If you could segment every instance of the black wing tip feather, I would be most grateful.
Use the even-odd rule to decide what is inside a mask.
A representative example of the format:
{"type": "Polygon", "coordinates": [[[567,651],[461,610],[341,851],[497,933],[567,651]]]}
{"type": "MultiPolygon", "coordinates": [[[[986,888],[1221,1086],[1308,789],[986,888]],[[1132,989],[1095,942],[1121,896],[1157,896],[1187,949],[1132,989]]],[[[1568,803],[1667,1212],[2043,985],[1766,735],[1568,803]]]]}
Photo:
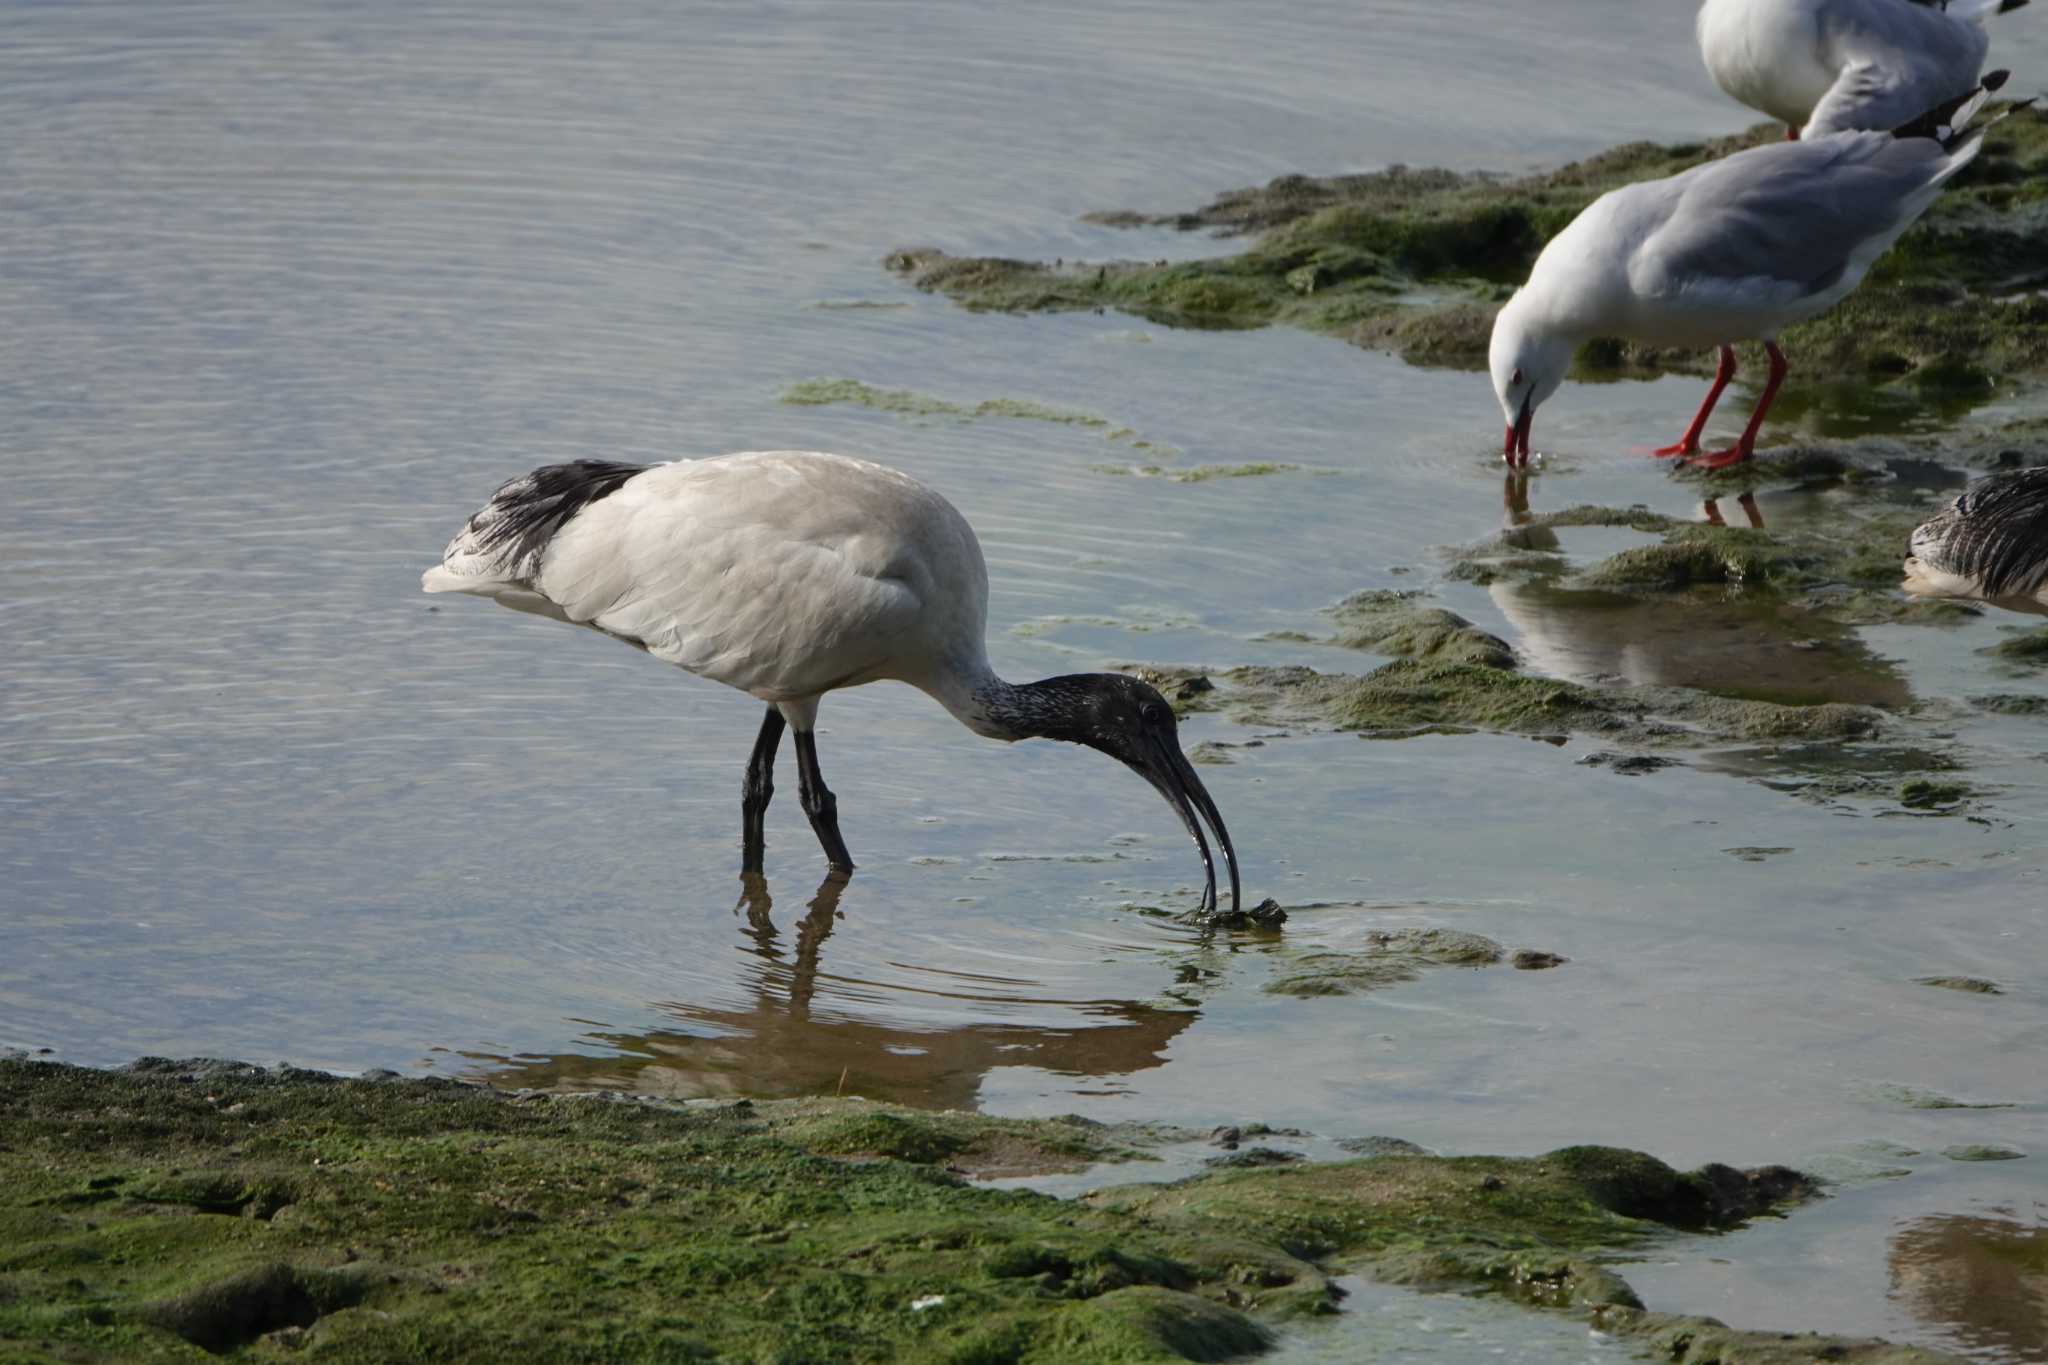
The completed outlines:
{"type": "MultiPolygon", "coordinates": [[[[2032,0],[2001,0],[1997,13],[2008,13],[2026,6],[2032,0]]],[[[1911,0],[1911,2],[1927,8],[1947,13],[1949,0],[1911,0]]]]}
{"type": "Polygon", "coordinates": [[[2048,587],[2048,466],[1991,476],[1968,489],[1945,515],[1950,522],[1940,540],[1934,563],[1952,572],[1979,580],[1986,597],[2024,597],[2048,587]]]}
{"type": "Polygon", "coordinates": [[[1992,122],[2033,103],[2032,99],[2017,102],[2003,108],[1994,118],[1974,127],[1957,126],[1956,115],[1967,107],[1970,111],[1964,122],[1974,117],[1977,108],[1989,94],[2002,88],[2010,78],[2010,69],[1999,69],[1984,74],[1978,85],[1937,105],[1915,118],[1893,129],[1892,136],[1900,140],[1922,138],[1936,140],[1946,150],[1953,150],[1958,144],[1980,133],[1992,122]]]}
{"type": "Polygon", "coordinates": [[[529,575],[551,539],[580,511],[614,492],[652,466],[588,459],[542,467],[502,485],[471,522],[479,551],[501,555],[501,562],[529,575]]]}

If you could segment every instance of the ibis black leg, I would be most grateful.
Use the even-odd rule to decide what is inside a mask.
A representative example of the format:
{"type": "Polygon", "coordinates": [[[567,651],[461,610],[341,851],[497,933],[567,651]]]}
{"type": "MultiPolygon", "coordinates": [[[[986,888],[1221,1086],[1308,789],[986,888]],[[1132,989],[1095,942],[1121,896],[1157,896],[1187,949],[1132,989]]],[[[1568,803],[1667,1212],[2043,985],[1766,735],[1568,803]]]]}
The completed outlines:
{"type": "Polygon", "coordinates": [[[771,704],[767,708],[748,766],[743,787],[743,873],[759,874],[763,871],[765,844],[765,813],[773,794],[772,776],[775,757],[786,724],[780,709],[771,704]]]}
{"type": "Polygon", "coordinates": [[[814,731],[798,730],[795,735],[799,786],[799,800],[833,868],[850,872],[854,865],[838,828],[835,796],[826,788],[817,760],[814,731]]]}

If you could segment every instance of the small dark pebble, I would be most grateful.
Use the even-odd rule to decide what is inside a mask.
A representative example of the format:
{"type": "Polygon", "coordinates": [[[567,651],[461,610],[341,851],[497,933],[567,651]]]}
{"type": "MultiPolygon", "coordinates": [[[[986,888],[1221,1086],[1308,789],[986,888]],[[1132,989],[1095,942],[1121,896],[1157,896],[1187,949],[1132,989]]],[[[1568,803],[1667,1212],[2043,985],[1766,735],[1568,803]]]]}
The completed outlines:
{"type": "Polygon", "coordinates": [[[1570,961],[1567,957],[1555,953],[1539,950],[1522,949],[1514,951],[1510,959],[1511,965],[1518,970],[1542,970],[1556,967],[1570,961]]]}

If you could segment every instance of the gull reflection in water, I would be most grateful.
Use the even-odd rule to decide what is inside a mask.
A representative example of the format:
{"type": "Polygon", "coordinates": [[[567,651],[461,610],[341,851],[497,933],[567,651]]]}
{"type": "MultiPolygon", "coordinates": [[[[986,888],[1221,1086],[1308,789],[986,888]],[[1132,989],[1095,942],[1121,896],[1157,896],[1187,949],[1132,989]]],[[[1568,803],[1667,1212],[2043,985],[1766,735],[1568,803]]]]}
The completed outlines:
{"type": "MultiPolygon", "coordinates": [[[[1765,523],[1753,492],[1745,490],[1736,500],[1751,528],[1762,529],[1765,523]]],[[[1707,524],[1724,527],[1728,524],[1723,515],[1717,498],[1709,497],[1700,504],[1700,515],[1707,524]]]]}
{"type": "Polygon", "coordinates": [[[1895,666],[1872,653],[1852,631],[1774,600],[1706,595],[1640,597],[1620,592],[1574,589],[1548,583],[1499,580],[1488,587],[1494,603],[1516,633],[1514,644],[1534,671],[1586,683],[1685,687],[1726,696],[1794,705],[1840,702],[1891,708],[1911,702],[1910,688],[1895,666]]]}
{"type": "Polygon", "coordinates": [[[486,1077],[495,1086],[574,1090],[611,1089],[681,1098],[720,1096],[770,1098],[843,1093],[928,1107],[974,1109],[984,1076],[997,1067],[1027,1067],[1073,1077],[1111,1077],[1162,1066],[1169,1043],[1199,1016],[1192,1009],[1164,1009],[1132,1001],[1048,999],[1030,995],[1031,980],[929,969],[931,984],[838,977],[821,966],[848,879],[828,875],[789,932],[775,924],[773,898],[763,877],[745,876],[736,912],[741,936],[743,1004],[658,1002],[655,1007],[680,1027],[640,1033],[593,1032],[588,1040],[617,1051],[612,1056],[565,1055],[510,1058],[486,1077]],[[891,1006],[913,1001],[921,1014],[934,1003],[967,1015],[1026,1006],[1064,1016],[1057,1025],[980,1022],[919,1028],[886,1022],[891,1006]]]}
{"type": "MultiPolygon", "coordinates": [[[[1546,579],[1500,578],[1487,587],[1495,605],[1516,634],[1515,645],[1533,671],[1584,683],[1684,687],[1734,697],[1799,705],[1838,702],[1897,708],[1912,701],[1910,688],[1895,666],[1871,653],[1850,627],[1840,626],[1774,598],[1714,588],[1640,595],[1621,591],[1571,588],[1546,579]]],[[[1509,476],[1503,491],[1504,540],[1519,550],[1558,552],[1563,548],[1555,529],[1531,524],[1526,477],[1509,476]]],[[[1735,500],[1753,527],[1764,523],[1753,494],[1745,493],[1735,500]]],[[[1702,505],[1702,513],[1712,524],[1726,524],[1721,508],[1711,499],[1702,505]]]]}
{"type": "MultiPolygon", "coordinates": [[[[1528,529],[1512,541],[1518,548],[1555,550],[1561,548],[1553,532],[1545,542],[1542,538],[1545,528],[1530,528],[1533,515],[1529,506],[1529,476],[1525,470],[1516,470],[1506,474],[1503,492],[1503,528],[1509,530],[1528,529]]],[[[1737,496],[1736,502],[1751,528],[1763,529],[1765,521],[1753,491],[1745,491],[1737,496]]],[[[1728,525],[1718,497],[1708,497],[1700,503],[1699,514],[1704,523],[1719,526],[1728,525]]]]}
{"type": "Polygon", "coordinates": [[[1975,1216],[1943,1215],[1915,1219],[1893,1236],[1888,1261],[1891,1298],[1920,1321],[1947,1329],[1965,1348],[1997,1360],[2048,1361],[2048,1226],[1975,1216]]]}

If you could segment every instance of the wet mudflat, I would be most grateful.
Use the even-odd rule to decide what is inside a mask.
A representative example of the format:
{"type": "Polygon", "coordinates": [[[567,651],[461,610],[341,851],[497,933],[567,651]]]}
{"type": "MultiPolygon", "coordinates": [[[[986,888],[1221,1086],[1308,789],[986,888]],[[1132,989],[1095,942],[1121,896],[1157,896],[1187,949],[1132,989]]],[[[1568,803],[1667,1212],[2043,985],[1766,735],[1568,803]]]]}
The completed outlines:
{"type": "MultiPolygon", "coordinates": [[[[1642,137],[1669,144],[1741,131],[1685,48],[1685,20],[1614,5],[1540,37],[1559,86],[1596,92],[1541,120],[1427,79],[1430,61],[1526,62],[1472,44],[1499,16],[1400,7],[1181,18],[1167,47],[1143,8],[1081,11],[703,13],[687,27],[625,10],[566,46],[547,18],[484,29],[454,14],[244,19],[195,7],[102,28],[67,10],[21,9],[4,85],[12,231],[2,256],[17,322],[0,340],[11,498],[0,656],[8,952],[0,961],[0,1038],[89,1064],[194,1052],[695,1097],[854,1094],[931,1107],[1396,1135],[1444,1153],[1538,1153],[1583,1140],[1642,1148],[1676,1164],[1783,1162],[1838,1173],[1830,1201],[1630,1280],[1657,1308],[2039,1356],[2022,1323],[1987,1328],[1911,1267],[1958,1243],[2035,1236],[2043,1197],[2044,816],[2037,618],[1895,610],[1848,521],[1905,524],[1962,483],[1964,447],[2038,448],[2033,391],[1996,373],[1962,399],[1898,384],[1867,404],[1838,383],[1766,432],[1767,442],[1854,439],[1884,478],[1765,479],[1746,508],[1630,452],[1668,439],[1699,396],[1687,376],[1577,386],[1546,409],[1547,468],[1504,494],[1483,377],[1410,364],[1299,329],[1201,332],[1117,312],[972,313],[889,272],[884,258],[913,241],[965,257],[1191,259],[1243,244],[1080,221],[1091,209],[1192,207],[1276,176],[1415,164],[1522,174],[1642,137]],[[417,571],[499,478],[553,458],[657,458],[753,446],[814,446],[883,458],[941,487],[979,527],[992,569],[992,654],[1012,678],[1126,663],[1212,681],[1182,722],[1248,861],[1247,891],[1291,908],[1284,934],[1203,937],[1165,917],[1193,903],[1194,855],[1147,792],[1055,747],[981,745],[911,693],[880,687],[829,702],[821,742],[861,874],[831,889],[794,805],[773,810],[767,896],[736,882],[736,795],[753,706],[595,638],[415,592],[417,571]],[[1578,505],[1652,513],[1632,524],[1540,524],[1578,505]],[[1361,594],[1410,594],[1400,619],[1343,610],[1361,594]],[[1017,85],[976,77],[995,51],[1039,74],[1017,85]],[[1361,51],[1415,75],[1358,81],[1361,51]],[[1497,954],[1409,951],[1460,935],[1497,954]],[[1641,72],[1613,85],[1615,41],[1641,72]],[[1517,971],[1517,949],[1569,960],[1517,971]]],[[[2048,54],[2015,23],[1998,61],[2048,54]]]]}

